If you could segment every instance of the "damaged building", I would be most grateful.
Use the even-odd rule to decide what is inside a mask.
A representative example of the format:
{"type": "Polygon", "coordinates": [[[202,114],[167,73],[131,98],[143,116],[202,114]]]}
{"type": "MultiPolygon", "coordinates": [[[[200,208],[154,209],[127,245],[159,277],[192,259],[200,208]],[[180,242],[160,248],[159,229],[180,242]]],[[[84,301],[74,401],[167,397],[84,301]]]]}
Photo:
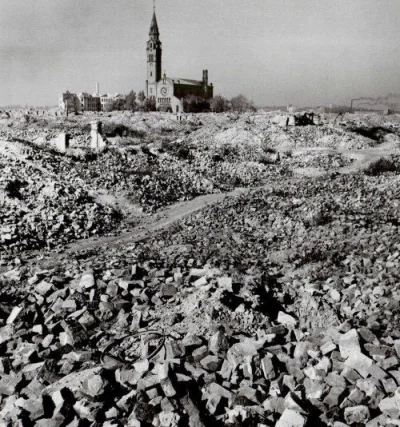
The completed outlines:
{"type": "Polygon", "coordinates": [[[100,95],[98,82],[96,85],[96,92],[92,94],[87,92],[73,93],[67,91],[59,95],[59,107],[60,111],[79,112],[90,111],[95,112],[104,111],[102,112],[112,111],[114,103],[126,97],[122,94],[117,93],[115,94],[104,94],[100,95]]]}

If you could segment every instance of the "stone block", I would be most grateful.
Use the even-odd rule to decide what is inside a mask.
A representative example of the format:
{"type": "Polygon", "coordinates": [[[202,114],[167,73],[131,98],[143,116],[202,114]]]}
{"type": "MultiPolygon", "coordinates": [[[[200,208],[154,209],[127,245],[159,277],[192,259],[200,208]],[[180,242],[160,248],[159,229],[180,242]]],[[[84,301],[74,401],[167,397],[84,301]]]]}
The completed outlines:
{"type": "Polygon", "coordinates": [[[204,369],[210,372],[216,372],[220,368],[221,364],[222,361],[216,356],[209,355],[202,359],[201,359],[200,363],[204,369]]]}
{"type": "Polygon", "coordinates": [[[349,425],[356,424],[361,424],[365,425],[366,423],[369,419],[370,415],[368,407],[363,405],[358,406],[345,408],[344,412],[344,416],[345,420],[349,425]]]}
{"type": "Polygon", "coordinates": [[[233,370],[235,370],[238,364],[242,363],[244,359],[250,360],[254,356],[258,354],[257,348],[252,340],[245,340],[230,347],[227,353],[227,359],[231,365],[233,370]]]}
{"type": "Polygon", "coordinates": [[[201,346],[193,351],[192,354],[193,357],[195,361],[199,361],[208,355],[209,352],[207,347],[205,346],[201,346]]]}
{"type": "Polygon", "coordinates": [[[278,427],[303,427],[306,423],[306,419],[304,416],[297,412],[293,410],[289,409],[285,409],[275,426],[278,427]]]}
{"type": "Polygon", "coordinates": [[[326,395],[323,401],[329,408],[339,406],[341,398],[346,389],[345,387],[339,387],[332,387],[329,392],[327,396],[326,395]]]}
{"type": "Polygon", "coordinates": [[[392,418],[396,419],[400,419],[400,386],[395,392],[393,396],[382,399],[378,406],[382,413],[392,418]]]}
{"type": "Polygon", "coordinates": [[[339,347],[342,358],[346,358],[356,353],[361,353],[361,351],[358,334],[355,329],[351,329],[340,337],[339,342],[339,347]]]}
{"type": "Polygon", "coordinates": [[[373,360],[361,353],[354,352],[354,353],[350,355],[346,361],[343,363],[347,366],[357,371],[362,377],[366,378],[369,374],[370,369],[373,364],[373,360]]]}
{"type": "Polygon", "coordinates": [[[277,322],[281,324],[290,329],[292,329],[296,327],[297,321],[294,317],[285,313],[281,311],[281,312],[278,313],[277,322]]]}
{"type": "Polygon", "coordinates": [[[18,317],[21,312],[23,308],[24,307],[15,306],[12,310],[6,321],[6,324],[9,325],[14,323],[18,317]]]}
{"type": "Polygon", "coordinates": [[[268,380],[272,380],[276,379],[277,375],[274,366],[272,358],[272,355],[267,354],[261,361],[261,366],[264,376],[264,378],[268,380]]]}
{"type": "Polygon", "coordinates": [[[218,331],[213,335],[211,337],[208,346],[210,351],[216,355],[223,353],[227,351],[229,347],[229,343],[227,338],[223,332],[222,331],[218,331]]]}
{"type": "Polygon", "coordinates": [[[188,395],[187,395],[180,399],[180,402],[185,410],[187,414],[189,419],[188,422],[188,427],[205,427],[205,426],[201,419],[199,410],[192,400],[188,395]]]}

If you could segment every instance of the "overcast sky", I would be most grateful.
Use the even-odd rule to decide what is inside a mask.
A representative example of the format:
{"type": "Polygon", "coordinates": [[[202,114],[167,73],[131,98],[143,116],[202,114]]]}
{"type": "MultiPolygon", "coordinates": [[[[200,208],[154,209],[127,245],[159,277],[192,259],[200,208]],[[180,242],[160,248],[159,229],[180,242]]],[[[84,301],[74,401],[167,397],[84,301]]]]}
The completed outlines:
{"type": "MultiPolygon", "coordinates": [[[[400,91],[400,0],[157,0],[157,17],[163,45],[163,70],[171,77],[201,79],[203,69],[209,69],[209,77],[215,88],[215,93],[230,97],[242,93],[254,100],[257,105],[317,105],[330,103],[349,104],[351,98],[362,96],[377,96],[400,91]]],[[[137,91],[145,89],[146,61],[145,49],[152,13],[152,0],[0,0],[0,105],[13,104],[57,105],[59,93],[67,89],[73,92],[94,91],[96,82],[100,83],[100,91],[105,93],[137,91]]]]}

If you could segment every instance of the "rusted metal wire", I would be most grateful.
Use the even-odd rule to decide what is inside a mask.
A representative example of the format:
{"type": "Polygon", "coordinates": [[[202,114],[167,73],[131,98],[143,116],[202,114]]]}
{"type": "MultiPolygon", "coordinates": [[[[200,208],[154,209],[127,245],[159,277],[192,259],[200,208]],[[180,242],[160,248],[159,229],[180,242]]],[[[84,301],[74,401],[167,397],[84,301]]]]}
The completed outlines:
{"type": "MultiPolygon", "coordinates": [[[[135,362],[133,361],[129,361],[113,355],[109,353],[113,348],[128,338],[132,338],[141,336],[146,335],[154,335],[160,339],[161,339],[160,343],[152,353],[147,356],[147,359],[150,360],[158,354],[162,349],[165,343],[166,335],[158,331],[152,330],[145,330],[143,331],[138,331],[134,333],[125,335],[125,336],[116,339],[112,342],[106,346],[106,347],[102,352],[100,359],[101,363],[106,364],[108,363],[104,361],[105,355],[121,363],[126,364],[131,364],[135,362]]],[[[139,357],[135,360],[136,361],[139,360],[139,357]]]]}

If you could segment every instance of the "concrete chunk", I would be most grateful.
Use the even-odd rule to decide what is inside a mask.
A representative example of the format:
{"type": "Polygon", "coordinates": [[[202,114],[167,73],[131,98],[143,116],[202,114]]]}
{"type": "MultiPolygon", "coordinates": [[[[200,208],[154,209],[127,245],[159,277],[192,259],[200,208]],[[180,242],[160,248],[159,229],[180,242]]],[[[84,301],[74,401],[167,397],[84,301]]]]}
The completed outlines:
{"type": "Polygon", "coordinates": [[[199,410],[188,395],[187,395],[180,399],[180,402],[184,408],[188,415],[189,419],[189,423],[188,427],[205,427],[205,426],[200,417],[200,413],[199,410]]]}
{"type": "Polygon", "coordinates": [[[297,321],[294,317],[285,313],[281,311],[281,312],[278,313],[277,322],[287,327],[288,328],[295,328],[297,321]]]}
{"type": "Polygon", "coordinates": [[[369,419],[370,415],[368,407],[363,405],[358,406],[345,408],[344,413],[344,417],[346,422],[350,425],[358,423],[362,424],[366,424],[366,423],[369,419]]]}
{"type": "Polygon", "coordinates": [[[289,409],[285,409],[283,413],[280,418],[276,424],[276,427],[302,427],[304,426],[306,422],[306,418],[304,416],[297,412],[293,410],[289,409]]]}
{"type": "Polygon", "coordinates": [[[208,371],[213,372],[217,371],[221,365],[221,359],[220,359],[216,356],[208,355],[200,361],[200,363],[204,369],[208,371]]]}
{"type": "Polygon", "coordinates": [[[378,406],[382,413],[392,418],[396,419],[400,419],[400,386],[395,392],[393,396],[394,397],[389,397],[382,399],[378,406]]]}
{"type": "Polygon", "coordinates": [[[9,316],[6,321],[6,323],[7,325],[12,324],[14,323],[18,316],[21,312],[23,308],[18,306],[13,308],[9,316]]]}
{"type": "Polygon", "coordinates": [[[88,272],[84,274],[83,275],[79,283],[79,287],[81,290],[90,288],[94,286],[95,286],[95,280],[94,276],[92,272],[88,272]]]}
{"type": "Polygon", "coordinates": [[[365,378],[369,375],[370,369],[373,364],[373,360],[364,355],[365,354],[355,352],[347,358],[347,360],[343,363],[347,366],[357,371],[361,376],[365,378]]]}
{"type": "Polygon", "coordinates": [[[346,358],[350,356],[355,353],[361,353],[361,351],[358,334],[355,329],[351,329],[340,337],[339,342],[339,348],[342,358],[346,358]]]}
{"type": "Polygon", "coordinates": [[[261,361],[261,366],[264,376],[265,379],[269,380],[273,380],[276,378],[276,374],[273,363],[272,358],[272,356],[267,354],[261,361]]]}

